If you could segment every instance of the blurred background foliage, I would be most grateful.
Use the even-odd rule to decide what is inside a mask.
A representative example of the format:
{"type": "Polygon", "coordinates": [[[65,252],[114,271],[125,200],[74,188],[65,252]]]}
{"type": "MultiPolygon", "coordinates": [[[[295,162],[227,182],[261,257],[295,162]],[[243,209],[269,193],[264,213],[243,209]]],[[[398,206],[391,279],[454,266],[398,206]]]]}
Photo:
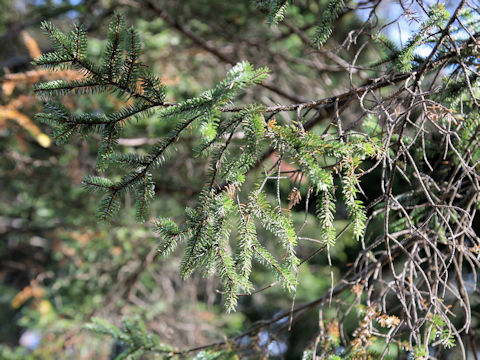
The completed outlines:
{"type": "MultiPolygon", "coordinates": [[[[74,22],[85,23],[90,37],[88,53],[99,57],[104,42],[106,25],[114,10],[120,10],[141,35],[145,48],[143,59],[168,85],[168,100],[176,101],[196,95],[221,80],[232,62],[247,59],[258,67],[268,65],[278,92],[257,88],[244,96],[245,103],[255,99],[267,105],[325,97],[349,88],[348,73],[335,70],[334,58],[329,67],[321,68],[295,31],[298,27],[308,35],[313,35],[316,18],[326,1],[301,0],[290,6],[287,21],[271,28],[265,25],[265,16],[252,1],[194,0],[168,1],[98,0],[0,0],[0,155],[0,359],[111,359],[122,349],[119,345],[88,333],[81,328],[92,317],[100,317],[118,325],[124,316],[140,316],[162,341],[181,348],[192,348],[239,333],[255,322],[270,317],[291,306],[292,298],[277,286],[241,299],[237,313],[224,314],[217,280],[195,275],[185,282],[179,279],[180,253],[163,260],[155,257],[158,240],[152,231],[152,220],[144,224],[135,224],[135,210],[127,198],[123,214],[107,224],[95,222],[97,197],[84,191],[80,183],[84,175],[93,173],[98,141],[94,138],[75,138],[67,145],[59,147],[47,137],[47,129],[33,121],[33,116],[40,108],[32,92],[32,84],[42,79],[75,78],[75,73],[48,73],[31,67],[30,60],[51,48],[39,31],[39,23],[47,18],[65,30],[74,22]],[[223,58],[206,51],[209,47],[218,49],[223,58]],[[202,45],[189,37],[191,33],[204,40],[202,45]]],[[[193,158],[191,149],[197,139],[193,133],[191,138],[182,138],[177,145],[178,152],[155,175],[157,195],[152,205],[151,219],[163,216],[182,219],[185,206],[193,206],[205,178],[207,160],[193,158]]],[[[347,230],[331,251],[331,268],[326,253],[317,255],[301,268],[295,302],[302,304],[328,293],[332,278],[337,279],[355,259],[361,246],[347,230]]],[[[292,332],[280,331],[278,342],[265,341],[269,333],[260,333],[252,344],[253,348],[266,347],[271,356],[298,359],[318,326],[318,317],[308,316],[293,324],[292,332]]],[[[127,152],[166,134],[172,125],[151,117],[130,126],[119,143],[127,152]]],[[[101,95],[67,99],[67,107],[107,112],[123,105],[111,95],[101,95]]],[[[361,24],[358,14],[346,10],[332,36],[331,47],[343,41],[350,30],[361,24]]],[[[295,225],[301,225],[308,217],[302,236],[314,238],[317,231],[313,208],[307,214],[302,210],[303,198],[297,210],[292,209],[295,225]]],[[[373,198],[380,193],[377,187],[379,172],[373,172],[361,181],[366,197],[373,198]]],[[[270,272],[259,266],[253,272],[258,289],[275,281],[270,272]]],[[[336,311],[333,307],[324,317],[334,340],[337,335],[336,311]]],[[[346,224],[346,209],[339,201],[335,226],[339,232],[346,224]]],[[[373,47],[361,53],[361,62],[380,59],[380,50],[373,47]]],[[[305,239],[299,249],[300,258],[306,257],[318,247],[305,239]]],[[[357,327],[360,316],[352,312],[344,325],[350,333],[357,327]]],[[[286,195],[292,190],[292,184],[283,181],[281,191],[286,195]]],[[[346,303],[358,295],[348,292],[340,299],[346,303]]],[[[359,71],[355,74],[360,80],[368,78],[368,71],[359,71]]],[[[347,119],[355,119],[355,109],[344,112],[347,119]]],[[[269,239],[270,233],[260,233],[262,238],[269,239]]],[[[274,198],[276,190],[273,185],[269,190],[274,198]]]]}

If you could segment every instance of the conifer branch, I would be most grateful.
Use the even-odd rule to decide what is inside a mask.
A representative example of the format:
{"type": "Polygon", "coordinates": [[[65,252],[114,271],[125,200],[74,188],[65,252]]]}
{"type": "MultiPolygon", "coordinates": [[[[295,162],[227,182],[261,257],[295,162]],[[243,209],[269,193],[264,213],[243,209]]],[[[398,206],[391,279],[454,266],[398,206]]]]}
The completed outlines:
{"type": "MultiPolygon", "coordinates": [[[[268,268],[286,289],[295,293],[297,268],[301,263],[297,255],[300,237],[289,211],[298,203],[305,188],[317,202],[317,217],[321,246],[318,252],[335,245],[337,239],[335,205],[339,201],[345,205],[355,240],[364,240],[368,218],[360,189],[361,166],[370,158],[391,163],[385,195],[376,205],[385,212],[384,239],[387,250],[372,262],[382,267],[388,262],[399,290],[403,286],[391,260],[409,248],[409,241],[390,230],[409,221],[415,234],[422,226],[417,217],[427,224],[434,215],[444,238],[457,236],[452,228],[463,223],[455,213],[447,220],[430,196],[428,205],[436,208],[430,213],[412,211],[391,194],[395,172],[406,171],[398,168],[399,154],[392,154],[391,140],[400,154],[415,142],[404,132],[409,123],[424,129],[424,124],[415,124],[411,113],[422,104],[435,103],[436,91],[420,92],[420,83],[424,75],[456,62],[463,51],[470,54],[478,39],[477,33],[467,40],[459,41],[454,50],[442,44],[457,12],[444,27],[447,17],[441,5],[430,9],[431,17],[420,26],[420,30],[401,51],[384,41],[391,53],[388,65],[397,66],[399,71],[380,76],[338,95],[284,105],[266,106],[251,104],[236,106],[231,105],[245,89],[262,84],[268,75],[268,68],[255,69],[248,61],[235,64],[217,85],[198,96],[175,103],[165,103],[165,88],[158,77],[146,71],[139,61],[141,46],[134,29],[126,29],[121,16],[117,14],[111,23],[106,46],[99,67],[85,54],[86,40],[82,27],[75,27],[70,35],[65,35],[49,24],[44,27],[54,44],[55,52],[37,59],[36,64],[53,69],[76,68],[83,76],[82,80],[49,82],[38,85],[35,91],[42,96],[53,98],[69,94],[109,92],[133,103],[109,114],[73,114],[52,99],[45,102],[45,112],[37,117],[54,128],[58,141],[64,141],[76,133],[86,134],[95,131],[100,133],[101,141],[97,164],[99,170],[106,171],[108,166],[119,166],[124,175],[118,180],[95,176],[85,177],[84,186],[104,195],[98,214],[101,220],[108,220],[119,210],[122,197],[127,191],[134,194],[137,221],[148,220],[148,208],[155,195],[154,169],[164,164],[175,143],[189,130],[199,142],[194,152],[209,159],[208,173],[195,207],[185,211],[185,220],[181,226],[169,219],[159,218],[155,228],[162,238],[161,255],[169,255],[180,242],[184,244],[181,274],[184,278],[199,270],[206,275],[215,273],[223,284],[226,311],[235,310],[240,292],[252,293],[251,273],[254,260],[268,268]],[[116,142],[130,119],[153,116],[171,124],[172,129],[144,155],[115,153],[116,142]],[[355,102],[362,109],[361,119],[370,116],[385,116],[388,139],[376,140],[373,132],[344,129],[340,118],[344,109],[355,102]],[[280,185],[289,173],[301,175],[293,180],[297,196],[284,211],[280,185]],[[274,166],[264,174],[251,174],[275,150],[279,157],[274,166]],[[426,37],[434,45],[432,53],[425,59],[414,53],[426,37]],[[387,98],[393,104],[386,108],[376,95],[376,90],[392,87],[395,92],[387,98]],[[275,113],[296,111],[294,126],[274,118],[275,113]],[[258,226],[273,234],[276,241],[272,247],[266,245],[259,235],[258,226]],[[322,135],[310,130],[322,120],[332,116],[332,121],[322,135]],[[277,183],[277,200],[268,197],[266,184],[273,179],[277,183]],[[393,105],[404,110],[397,123],[389,123],[393,105]],[[315,109],[319,112],[307,121],[302,121],[302,110],[315,109]],[[247,176],[257,176],[261,185],[250,191],[247,176]],[[403,212],[390,222],[389,215],[398,204],[403,212]],[[363,100],[371,95],[377,102],[369,108],[363,100]],[[294,167],[291,171],[280,168],[284,162],[294,167]],[[237,239],[232,239],[232,230],[236,221],[237,239]],[[300,191],[297,187],[299,183],[306,185],[300,191]],[[247,204],[241,204],[240,198],[247,199],[247,204]]],[[[470,96],[475,105],[478,74],[468,74],[468,66],[463,62],[454,73],[467,75],[463,80],[454,79],[444,87],[453,107],[458,108],[458,98],[462,99],[462,111],[472,105],[463,99],[470,96]]],[[[319,47],[326,42],[344,5],[344,1],[329,1],[321,25],[323,34],[315,35],[319,47]]],[[[232,63],[230,59],[171,18],[162,10],[164,20],[222,60],[232,63]]],[[[280,20],[287,2],[270,0],[272,23],[280,20]]],[[[476,136],[479,128],[475,118],[466,118],[463,136],[470,139],[476,136]]],[[[433,126],[445,131],[438,119],[452,113],[437,107],[425,116],[440,112],[433,126]]],[[[461,157],[460,165],[471,172],[473,155],[461,157]]],[[[354,279],[374,277],[372,267],[355,264],[369,271],[354,279]]],[[[415,175],[426,194],[423,176],[417,168],[415,175]]],[[[372,265],[366,254],[378,245],[372,245],[359,256],[372,265]]],[[[466,146],[454,144],[451,149],[469,151],[466,146]]],[[[141,346],[132,349],[133,353],[143,351],[141,346]]],[[[115,337],[123,336],[121,332],[111,332],[115,337]]],[[[412,261],[412,268],[423,270],[412,261]]]]}
{"type": "MultiPolygon", "coordinates": [[[[152,2],[144,0],[166,23],[222,62],[234,65],[221,82],[195,97],[173,103],[165,102],[166,90],[159,77],[149,72],[140,61],[141,43],[135,30],[126,28],[122,17],[115,13],[100,60],[88,56],[84,27],[76,26],[66,35],[47,22],[43,26],[55,49],[34,62],[50,70],[74,68],[83,79],[38,84],[34,91],[45,99],[45,111],[36,118],[54,128],[53,135],[60,144],[76,134],[85,135],[95,132],[100,141],[96,167],[104,176],[86,176],[82,184],[89,190],[103,195],[97,217],[106,221],[119,211],[124,194],[133,194],[137,221],[147,221],[149,205],[155,197],[154,170],[170,160],[176,141],[194,142],[194,155],[204,157],[209,164],[196,205],[177,220],[159,218],[154,226],[161,239],[160,252],[151,251],[135,277],[160,255],[167,256],[182,244],[181,276],[186,277],[199,270],[204,276],[215,273],[222,284],[226,311],[234,311],[240,296],[262,291],[272,284],[253,292],[252,269],[258,262],[268,269],[287,290],[296,292],[298,267],[319,253],[334,246],[342,234],[361,241],[357,257],[340,284],[335,287],[326,296],[258,324],[244,334],[251,335],[287,316],[292,320],[351,288],[356,302],[381,303],[386,315],[391,298],[399,300],[395,311],[403,314],[400,333],[412,334],[407,344],[417,355],[441,344],[451,347],[453,331],[459,335],[471,327],[470,306],[463,268],[470,266],[475,275],[478,264],[478,240],[473,227],[479,191],[477,138],[480,130],[478,115],[478,28],[472,15],[464,22],[463,8],[471,5],[462,0],[450,17],[441,3],[422,10],[429,16],[419,23],[419,30],[400,48],[380,34],[375,41],[386,51],[385,58],[368,68],[357,65],[367,52],[357,42],[368,34],[372,21],[355,31],[335,50],[316,51],[308,56],[324,55],[349,73],[348,91],[306,102],[266,82],[268,68],[255,69],[249,62],[238,62],[152,2]],[[125,127],[131,126],[131,120],[149,117],[168,123],[170,132],[154,143],[142,140],[142,144],[154,146],[129,153],[116,153],[116,145],[125,127]],[[56,98],[63,95],[111,93],[130,104],[106,114],[82,113],[64,108],[56,98]],[[268,106],[254,104],[234,105],[241,93],[257,84],[289,98],[292,104],[268,106]],[[378,189],[361,192],[360,180],[373,176],[379,167],[383,172],[378,185],[382,194],[372,201],[368,197],[378,189]],[[311,215],[310,197],[316,206],[318,236],[300,236],[311,215]],[[449,304],[460,304],[465,324],[459,330],[451,318],[456,310],[449,304]],[[309,248],[300,248],[304,239],[320,244],[300,261],[297,256],[309,248]],[[298,226],[294,211],[305,201],[305,224],[298,226]],[[368,222],[382,216],[383,229],[366,232],[368,222]],[[359,49],[351,63],[339,57],[349,48],[359,49]],[[410,191],[395,188],[398,174],[406,178],[410,191]],[[429,56],[421,56],[418,49],[423,43],[431,47],[429,56]],[[320,121],[331,119],[323,131],[311,131],[320,121]],[[357,80],[364,81],[367,70],[374,78],[357,87],[357,80]],[[349,225],[337,231],[345,216],[349,225]],[[269,158],[265,171],[255,171],[269,158]],[[264,230],[274,238],[264,241],[264,230]],[[336,209],[345,209],[346,214],[336,213],[336,209]],[[440,78],[448,66],[448,76],[440,78]]],[[[207,348],[211,345],[179,351],[160,346],[148,336],[140,322],[125,323],[122,329],[102,324],[93,327],[127,345],[126,355],[138,356],[151,351],[170,356],[207,348]]],[[[313,39],[318,48],[326,44],[338,18],[344,13],[345,0],[328,0],[313,39]]],[[[257,1],[268,13],[268,22],[274,24],[283,19],[288,0],[257,1]]],[[[311,46],[308,36],[293,26],[275,39],[297,34],[304,45],[311,46]]],[[[332,69],[330,64],[313,65],[309,60],[293,62],[323,73],[332,69]]],[[[328,357],[339,346],[324,340],[321,357],[328,357]]],[[[372,5],[369,21],[376,16],[376,5],[361,2],[358,8],[372,5]]],[[[391,334],[377,333],[386,339],[388,351],[391,334]]],[[[310,84],[307,80],[293,90],[298,91],[310,84]]],[[[356,357],[354,345],[345,356],[356,357]]],[[[332,88],[311,88],[320,94],[332,88]]],[[[336,260],[328,254],[329,266],[336,260]]],[[[212,344],[224,346],[228,341],[212,344]]],[[[228,343],[234,349],[238,342],[228,343]]]]}

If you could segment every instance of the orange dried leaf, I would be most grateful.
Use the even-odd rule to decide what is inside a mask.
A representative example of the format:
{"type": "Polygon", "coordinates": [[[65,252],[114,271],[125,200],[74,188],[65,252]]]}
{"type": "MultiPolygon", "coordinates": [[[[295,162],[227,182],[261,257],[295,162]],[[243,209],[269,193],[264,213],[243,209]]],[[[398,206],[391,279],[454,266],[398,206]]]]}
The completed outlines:
{"type": "Polygon", "coordinates": [[[32,59],[36,58],[41,56],[41,52],[37,42],[25,31],[21,32],[22,39],[32,59]]]}
{"type": "Polygon", "coordinates": [[[360,284],[355,284],[354,286],[353,284],[351,291],[352,289],[352,293],[357,294],[355,295],[360,296],[362,294],[363,290],[363,286],[360,284]]]}
{"type": "Polygon", "coordinates": [[[2,91],[6,96],[10,96],[13,92],[15,88],[15,83],[11,81],[5,81],[2,85],[2,91]]]}
{"type": "Polygon", "coordinates": [[[301,196],[300,190],[298,188],[294,187],[291,192],[288,196],[287,198],[289,202],[288,206],[288,210],[292,209],[292,208],[300,202],[302,197],[301,196]]]}
{"type": "Polygon", "coordinates": [[[51,145],[51,141],[49,137],[45,134],[33,123],[29,117],[25,115],[14,109],[10,109],[5,107],[0,107],[0,119],[9,119],[17,122],[21,126],[29,132],[41,146],[46,148],[51,145]]]}

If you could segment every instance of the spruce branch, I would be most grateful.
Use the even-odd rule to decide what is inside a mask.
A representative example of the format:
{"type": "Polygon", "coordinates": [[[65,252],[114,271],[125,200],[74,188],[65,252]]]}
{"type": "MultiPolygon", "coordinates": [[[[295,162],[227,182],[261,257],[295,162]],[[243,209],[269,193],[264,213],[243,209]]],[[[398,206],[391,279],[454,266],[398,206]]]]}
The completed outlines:
{"type": "MultiPolygon", "coordinates": [[[[75,68],[85,77],[81,80],[48,82],[38,86],[35,91],[45,98],[45,111],[37,118],[53,127],[59,143],[76,134],[100,133],[101,141],[97,167],[104,172],[108,166],[119,167],[124,175],[119,179],[91,175],[83,180],[86,188],[104,195],[99,212],[101,220],[109,219],[118,211],[122,197],[127,191],[134,194],[137,220],[148,220],[148,207],[155,194],[154,169],[163,165],[178,140],[188,131],[200,144],[195,149],[196,155],[209,159],[207,179],[195,207],[186,211],[178,226],[172,219],[160,218],[155,227],[162,240],[159,254],[168,255],[181,243],[185,243],[181,272],[185,278],[197,270],[206,275],[215,273],[223,284],[226,310],[234,310],[241,292],[254,293],[251,278],[253,262],[258,261],[272,271],[285,288],[295,292],[297,267],[334,243],[352,225],[354,238],[362,240],[362,250],[341,283],[327,295],[253,327],[250,334],[287,316],[292,320],[352,287],[358,301],[364,297],[370,301],[397,295],[400,311],[411,311],[411,304],[422,304],[421,309],[414,312],[415,324],[407,315],[401,325],[412,332],[419,354],[438,344],[453,346],[452,333],[457,331],[449,318],[452,313],[445,293],[465,310],[465,326],[455,334],[470,328],[470,310],[462,272],[463,266],[478,266],[476,238],[471,226],[478,200],[478,134],[480,130],[478,115],[478,33],[468,33],[460,11],[467,2],[462,0],[447,23],[446,10],[439,4],[429,9],[429,17],[401,50],[383,37],[379,40],[390,55],[383,61],[392,71],[368,81],[343,93],[321,99],[265,107],[257,105],[232,106],[232,102],[248,87],[264,84],[268,69],[255,69],[247,62],[236,63],[162,11],[163,19],[212,54],[234,65],[222,82],[196,97],[175,103],[165,103],[165,89],[159,77],[146,71],[139,61],[141,50],[139,38],[133,29],[127,29],[118,14],[111,23],[106,46],[99,66],[87,56],[85,31],[78,25],[67,36],[50,25],[47,34],[55,45],[55,51],[36,60],[37,64],[52,69],[75,68]],[[115,154],[115,145],[123,128],[130,125],[129,119],[154,116],[170,123],[172,130],[144,154],[115,154]],[[132,103],[117,111],[107,114],[78,114],[62,107],[54,98],[68,94],[92,94],[96,92],[109,92],[132,103]],[[289,213],[307,187],[305,222],[309,213],[308,203],[310,195],[316,199],[320,240],[300,236],[289,213]],[[360,195],[360,177],[379,166],[383,166],[382,195],[365,206],[360,195]],[[367,223],[366,208],[385,215],[383,233],[372,242],[365,236],[367,223]],[[350,223],[336,235],[335,205],[339,201],[345,205],[350,223]],[[322,245],[301,262],[297,257],[299,240],[311,240],[322,245]],[[394,187],[396,173],[420,187],[399,195],[394,187]],[[429,135],[441,137],[446,147],[442,155],[435,148],[435,164],[430,157],[432,144],[424,144],[429,135]],[[288,210],[283,194],[288,174],[301,174],[295,179],[288,210]],[[342,125],[343,109],[358,103],[359,117],[342,125]],[[253,173],[276,150],[278,159],[269,171],[253,173]],[[296,111],[290,119],[295,127],[275,118],[275,113],[296,111]],[[424,42],[433,45],[430,55],[424,58],[415,53],[424,42]],[[354,129],[367,117],[375,125],[361,134],[354,129]],[[321,121],[331,118],[331,122],[322,134],[310,130],[321,121]],[[278,240],[267,245],[260,235],[262,226],[278,240]],[[251,192],[247,175],[261,177],[261,185],[251,192]],[[267,195],[270,181],[277,181],[277,202],[267,195]],[[307,121],[301,111],[310,109],[318,112],[307,121]],[[440,82],[441,70],[449,65],[452,72],[440,82]],[[364,174],[362,169],[370,158],[377,160],[364,174]],[[444,275],[454,273],[457,283],[450,284],[444,275]],[[385,286],[385,273],[393,280],[385,286]],[[383,288],[372,293],[373,284],[383,288]],[[291,166],[292,170],[281,170],[284,164],[291,166]],[[456,39],[467,31],[467,39],[456,39]],[[440,292],[435,284],[442,279],[440,292]],[[423,307],[425,298],[433,302],[423,307]],[[455,169],[446,175],[443,169],[455,169]],[[397,266],[399,259],[405,270],[397,266]]],[[[99,331],[132,344],[125,354],[137,357],[152,348],[141,324],[126,323],[124,330],[99,325],[99,331]]],[[[317,46],[325,45],[345,2],[330,0],[320,24],[321,34],[316,34],[317,46]]],[[[287,1],[261,1],[272,9],[272,22],[281,20],[287,1]]],[[[171,354],[184,354],[208,346],[171,354]]]]}
{"type": "Polygon", "coordinates": [[[326,42],[330,36],[333,30],[333,25],[335,21],[338,17],[341,11],[344,6],[344,0],[329,0],[328,4],[326,8],[323,12],[320,20],[320,24],[317,26],[315,34],[313,38],[313,43],[319,48],[323,46],[326,42]]]}
{"type": "Polygon", "coordinates": [[[125,318],[122,322],[121,329],[99,318],[92,318],[91,322],[83,327],[88,331],[103,335],[111,336],[115,340],[125,345],[127,350],[117,356],[114,360],[131,359],[138,359],[143,355],[148,353],[169,355],[173,355],[175,349],[168,345],[161,343],[157,335],[148,333],[145,323],[138,317],[133,318],[125,318]]]}

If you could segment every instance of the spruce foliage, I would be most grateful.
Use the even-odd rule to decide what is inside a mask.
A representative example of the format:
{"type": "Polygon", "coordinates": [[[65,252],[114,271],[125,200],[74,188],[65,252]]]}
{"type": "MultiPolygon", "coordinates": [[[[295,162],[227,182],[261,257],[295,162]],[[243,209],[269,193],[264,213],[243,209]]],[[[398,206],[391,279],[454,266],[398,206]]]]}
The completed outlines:
{"type": "Polygon", "coordinates": [[[398,53],[397,66],[400,71],[406,72],[411,71],[416,49],[423,43],[424,43],[429,33],[442,28],[442,25],[449,19],[450,15],[446,10],[443,4],[436,4],[431,7],[428,14],[428,18],[425,22],[421,24],[419,31],[410,38],[404,48],[398,53]]]}
{"type": "MultiPolygon", "coordinates": [[[[329,0],[328,3],[321,14],[321,16],[315,29],[315,33],[312,39],[312,42],[316,47],[321,48],[326,43],[333,31],[334,23],[338,18],[345,5],[345,0],[329,0]]],[[[264,0],[256,2],[258,6],[267,13],[267,18],[266,20],[267,24],[274,25],[284,20],[284,18],[287,12],[288,2],[287,0],[264,0]]]]}
{"type": "Polygon", "coordinates": [[[323,12],[316,30],[315,34],[313,38],[313,43],[319,48],[323,46],[326,42],[332,33],[334,23],[337,19],[341,11],[344,6],[344,0],[329,0],[328,4],[323,12]]]}
{"type": "MultiPolygon", "coordinates": [[[[157,76],[151,73],[140,63],[141,45],[138,34],[132,29],[127,29],[123,17],[116,13],[109,26],[107,42],[99,65],[86,56],[87,40],[83,26],[75,26],[70,34],[64,34],[48,21],[41,25],[56,51],[41,56],[33,63],[52,69],[74,68],[83,75],[83,79],[74,81],[56,81],[37,84],[35,90],[44,100],[44,112],[37,115],[38,119],[53,127],[56,140],[60,143],[67,141],[75,134],[87,135],[94,132],[99,133],[101,141],[97,159],[97,170],[103,174],[110,167],[122,168],[125,174],[119,179],[96,175],[85,177],[83,184],[88,190],[103,194],[97,217],[103,221],[110,219],[120,211],[123,194],[131,192],[135,200],[137,220],[142,221],[148,220],[148,207],[155,195],[155,181],[152,171],[162,165],[173,150],[173,146],[188,128],[196,128],[202,137],[194,150],[196,155],[210,158],[209,174],[195,208],[186,210],[184,223],[178,227],[172,219],[160,218],[156,223],[156,229],[162,240],[159,250],[165,256],[171,253],[179,243],[184,243],[185,248],[180,270],[183,277],[188,277],[198,269],[205,274],[216,273],[224,286],[225,306],[228,311],[236,309],[238,295],[243,292],[250,293],[254,288],[250,280],[252,261],[256,260],[271,270],[288,291],[295,291],[297,268],[300,262],[296,254],[297,233],[289,213],[271,204],[263,189],[271,174],[267,174],[264,180],[250,193],[242,191],[247,175],[267,147],[272,147],[282,157],[295,163],[307,179],[313,192],[319,197],[317,210],[323,242],[333,245],[336,238],[333,223],[335,209],[333,178],[338,173],[342,174],[343,193],[357,239],[363,235],[366,220],[362,203],[358,198],[358,177],[356,170],[364,158],[379,155],[382,149],[368,138],[353,137],[346,143],[329,134],[321,136],[294,126],[277,124],[273,118],[267,122],[264,117],[265,108],[254,103],[230,114],[229,105],[241,91],[260,83],[268,76],[268,68],[255,69],[247,62],[241,62],[231,68],[222,82],[198,96],[176,104],[165,103],[166,89],[157,76]],[[132,121],[153,114],[164,121],[174,124],[170,133],[153,146],[146,155],[116,153],[117,141],[125,127],[132,121]],[[110,92],[130,102],[117,112],[105,114],[72,112],[60,103],[59,97],[68,94],[90,94],[97,92],[110,92]],[[256,234],[258,225],[272,233],[278,240],[278,250],[271,252],[256,234]],[[239,130],[245,135],[240,142],[232,139],[239,130]],[[232,237],[234,227],[237,235],[232,237]]],[[[281,172],[278,161],[271,172],[281,172]]],[[[283,5],[277,2],[277,16],[283,5]]]]}
{"type": "Polygon", "coordinates": [[[87,324],[85,328],[90,331],[98,334],[111,336],[113,339],[125,349],[115,360],[131,360],[140,358],[143,355],[148,353],[165,354],[167,358],[172,358],[168,355],[173,352],[173,348],[167,345],[162,344],[157,336],[148,332],[145,324],[140,318],[128,319],[124,319],[120,328],[108,323],[101,319],[97,318],[93,318],[91,323],[87,324]]]}
{"type": "Polygon", "coordinates": [[[267,18],[267,24],[277,24],[283,20],[288,6],[288,0],[262,0],[257,2],[257,6],[268,13],[267,18]]]}

